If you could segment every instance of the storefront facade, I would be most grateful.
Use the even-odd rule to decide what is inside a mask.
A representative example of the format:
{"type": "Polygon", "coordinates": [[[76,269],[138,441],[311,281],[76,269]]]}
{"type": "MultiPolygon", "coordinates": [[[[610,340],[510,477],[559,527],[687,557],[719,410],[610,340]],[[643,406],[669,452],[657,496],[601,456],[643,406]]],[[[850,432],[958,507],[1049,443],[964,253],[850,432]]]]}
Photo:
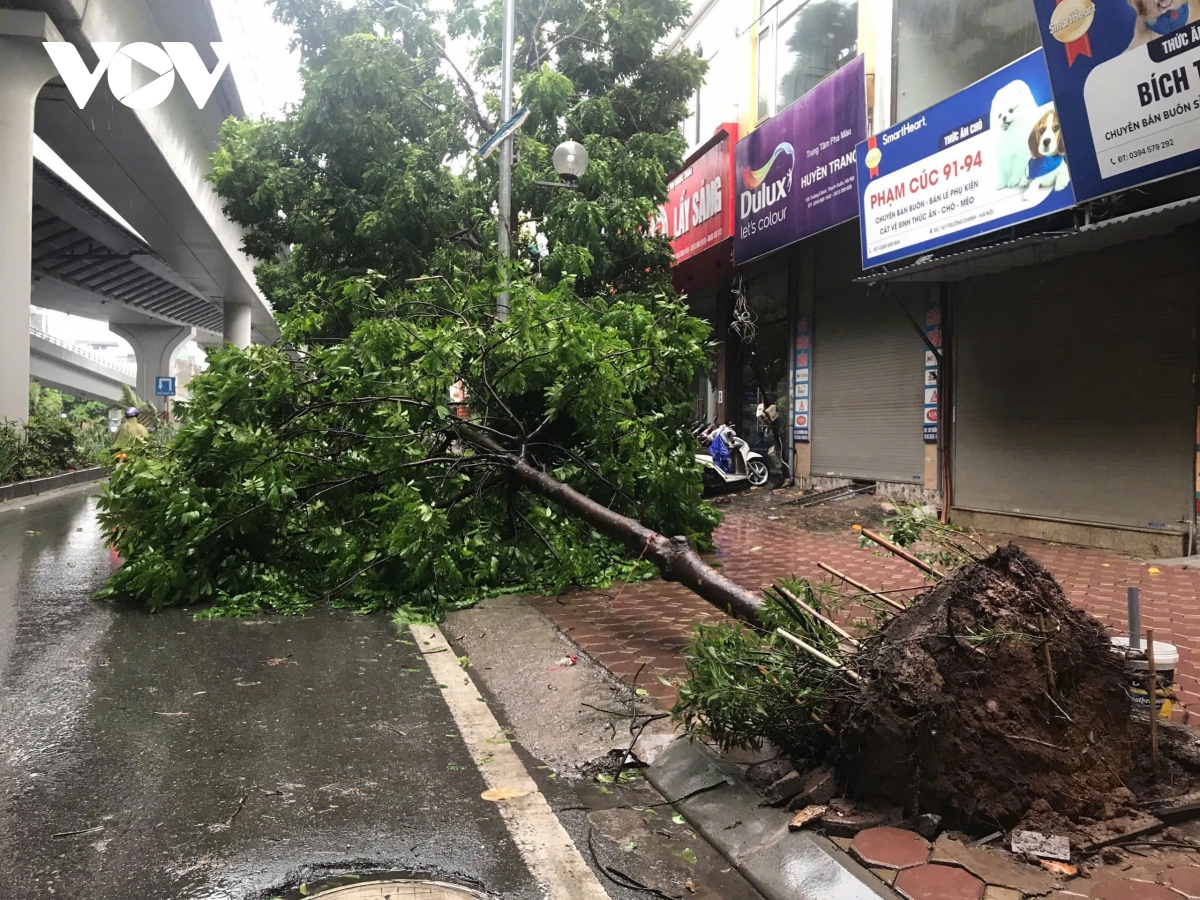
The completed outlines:
{"type": "Polygon", "coordinates": [[[672,273],[675,288],[686,295],[692,313],[713,325],[718,352],[709,371],[697,373],[692,386],[697,420],[712,423],[725,421],[735,405],[729,402],[726,325],[733,265],[732,252],[734,175],[733,152],[738,132],[737,124],[725,123],[689,156],[681,170],[669,181],[667,201],[660,207],[653,225],[655,232],[669,237],[675,257],[672,273]]]}
{"type": "Polygon", "coordinates": [[[1197,233],[1177,233],[1161,239],[1131,242],[1106,250],[961,281],[950,287],[953,370],[952,519],[964,524],[1122,550],[1153,557],[1175,557],[1186,553],[1194,509],[1191,498],[1195,467],[1197,343],[1197,292],[1190,262],[1200,251],[1197,233]],[[1142,264],[1148,254],[1163,263],[1148,269],[1142,264]]]}
{"type": "MultiPolygon", "coordinates": [[[[1048,30],[1056,3],[1037,2],[1045,47],[860,144],[860,234],[866,283],[897,302],[925,300],[927,321],[938,317],[944,339],[934,376],[939,444],[938,471],[945,516],[954,523],[984,530],[1111,549],[1151,559],[1194,553],[1199,490],[1197,426],[1200,294],[1189,271],[1200,247],[1200,201],[1194,160],[1139,154],[1097,160],[1087,116],[1108,116],[1121,101],[1124,44],[1106,40],[1087,56],[1048,30]],[[997,96],[1018,81],[1025,85],[1037,122],[1067,103],[1060,132],[1071,157],[1040,158],[1034,143],[1007,184],[1003,138],[993,117],[997,96]],[[1102,99],[1083,95],[1091,69],[1107,66],[1110,85],[1102,99]]],[[[1092,38],[1103,38],[1102,28],[1125,26],[1098,17],[1092,38]]]]}
{"type": "Polygon", "coordinates": [[[926,473],[922,423],[924,392],[925,348],[912,322],[925,317],[925,291],[910,292],[898,303],[857,281],[861,276],[857,225],[851,222],[816,237],[815,255],[818,260],[813,288],[813,423],[810,476],[829,486],[849,480],[882,483],[881,493],[915,497],[924,496],[926,473]]]}
{"type": "Polygon", "coordinates": [[[738,175],[734,251],[737,274],[731,329],[736,339],[742,415],[734,422],[752,444],[764,449],[778,437],[797,477],[807,478],[812,446],[822,425],[814,419],[814,352],[822,337],[814,316],[814,288],[819,272],[830,272],[823,259],[818,267],[813,244],[856,214],[854,140],[866,133],[865,61],[860,57],[847,64],[738,143],[735,155],[738,175]],[[766,420],[758,415],[760,405],[767,411],[766,420]]]}

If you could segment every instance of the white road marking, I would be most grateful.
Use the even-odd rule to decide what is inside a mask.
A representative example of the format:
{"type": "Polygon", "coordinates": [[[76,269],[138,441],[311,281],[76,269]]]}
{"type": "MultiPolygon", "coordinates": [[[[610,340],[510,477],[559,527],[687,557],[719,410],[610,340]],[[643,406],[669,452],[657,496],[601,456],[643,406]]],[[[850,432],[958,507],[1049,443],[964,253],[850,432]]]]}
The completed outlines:
{"type": "Polygon", "coordinates": [[[523,792],[495,803],[526,864],[550,900],[609,900],[607,895],[512,747],[469,674],[458,662],[438,626],[410,625],[410,629],[437,683],[445,686],[442,692],[471,756],[490,790],[510,795],[514,792],[523,792]]]}

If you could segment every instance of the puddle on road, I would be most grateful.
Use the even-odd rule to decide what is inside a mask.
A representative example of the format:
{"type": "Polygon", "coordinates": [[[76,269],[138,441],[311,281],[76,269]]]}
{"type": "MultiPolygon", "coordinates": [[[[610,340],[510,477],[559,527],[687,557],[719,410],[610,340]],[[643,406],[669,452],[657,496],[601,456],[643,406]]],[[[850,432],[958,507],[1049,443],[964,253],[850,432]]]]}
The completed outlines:
{"type": "Polygon", "coordinates": [[[309,882],[291,890],[277,895],[278,900],[306,900],[319,897],[323,900],[465,900],[486,900],[487,895],[463,886],[395,872],[352,874],[322,879],[316,882],[309,882]]]}

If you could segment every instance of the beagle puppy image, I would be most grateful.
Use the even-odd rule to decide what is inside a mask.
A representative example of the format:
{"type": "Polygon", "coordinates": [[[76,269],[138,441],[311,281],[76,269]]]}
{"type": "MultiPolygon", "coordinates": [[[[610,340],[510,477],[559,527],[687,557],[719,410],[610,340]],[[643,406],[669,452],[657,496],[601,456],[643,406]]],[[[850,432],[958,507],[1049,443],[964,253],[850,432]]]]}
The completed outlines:
{"type": "Polygon", "coordinates": [[[1133,49],[1159,37],[1165,36],[1195,21],[1200,13],[1200,0],[1128,0],[1137,14],[1133,38],[1128,49],[1133,49]]]}
{"type": "Polygon", "coordinates": [[[1037,119],[1028,136],[1029,159],[1021,185],[1027,188],[1023,199],[1028,202],[1039,200],[1043,196],[1042,189],[1063,190],[1071,182],[1059,120],[1055,109],[1051,106],[1037,119]]]}

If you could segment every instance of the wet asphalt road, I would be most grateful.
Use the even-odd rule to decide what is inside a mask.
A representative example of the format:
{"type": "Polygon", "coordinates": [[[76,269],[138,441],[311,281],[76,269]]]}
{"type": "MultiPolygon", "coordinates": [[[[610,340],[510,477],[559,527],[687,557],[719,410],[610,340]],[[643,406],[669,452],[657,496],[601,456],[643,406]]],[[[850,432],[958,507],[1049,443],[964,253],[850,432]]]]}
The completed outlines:
{"type": "Polygon", "coordinates": [[[494,806],[479,798],[485,786],[458,736],[453,719],[416,647],[383,616],[359,617],[322,610],[302,619],[195,620],[183,609],[153,615],[97,603],[89,598],[113,565],[96,523],[90,490],[0,508],[0,896],[7,900],[54,897],[122,898],[267,898],[327,872],[373,869],[406,870],[472,883],[494,896],[522,900],[541,896],[494,806]]]}

